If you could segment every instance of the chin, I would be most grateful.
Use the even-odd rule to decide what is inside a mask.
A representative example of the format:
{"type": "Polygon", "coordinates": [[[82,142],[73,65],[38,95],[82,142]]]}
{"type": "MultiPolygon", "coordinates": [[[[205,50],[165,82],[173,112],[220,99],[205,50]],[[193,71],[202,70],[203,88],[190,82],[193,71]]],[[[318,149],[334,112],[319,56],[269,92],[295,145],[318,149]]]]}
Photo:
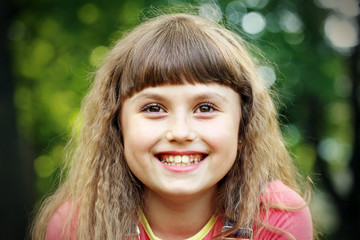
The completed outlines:
{"type": "Polygon", "coordinates": [[[202,195],[206,192],[213,193],[216,191],[217,187],[217,186],[212,187],[200,188],[193,188],[191,184],[186,186],[188,186],[189,187],[179,186],[173,186],[169,189],[163,189],[158,192],[158,193],[164,197],[168,197],[173,198],[173,197],[180,198],[197,197],[196,196],[202,195]]]}

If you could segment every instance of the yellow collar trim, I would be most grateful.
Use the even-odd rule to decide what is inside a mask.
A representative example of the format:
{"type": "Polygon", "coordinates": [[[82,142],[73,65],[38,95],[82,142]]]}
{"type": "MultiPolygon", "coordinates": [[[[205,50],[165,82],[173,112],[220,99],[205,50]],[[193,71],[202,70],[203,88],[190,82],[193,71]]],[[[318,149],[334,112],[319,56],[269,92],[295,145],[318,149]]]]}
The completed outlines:
{"type": "MultiPolygon", "coordinates": [[[[209,220],[207,223],[198,233],[191,237],[186,239],[187,240],[200,240],[204,238],[208,234],[215,224],[218,218],[217,216],[213,215],[209,220]]],[[[140,209],[139,214],[140,221],[146,232],[151,240],[161,240],[161,239],[155,236],[147,220],[145,215],[144,214],[140,209]]]]}

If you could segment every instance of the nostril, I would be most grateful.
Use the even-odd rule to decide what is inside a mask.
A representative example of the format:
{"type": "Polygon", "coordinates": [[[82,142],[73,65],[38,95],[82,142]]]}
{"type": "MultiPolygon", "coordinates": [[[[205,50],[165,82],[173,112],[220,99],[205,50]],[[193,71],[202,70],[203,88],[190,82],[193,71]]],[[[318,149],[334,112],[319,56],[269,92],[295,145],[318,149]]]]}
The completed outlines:
{"type": "Polygon", "coordinates": [[[196,138],[196,134],[195,133],[192,129],[188,128],[183,128],[175,127],[171,129],[166,133],[166,137],[168,141],[180,141],[178,142],[185,141],[191,141],[195,139],[196,138]]]}

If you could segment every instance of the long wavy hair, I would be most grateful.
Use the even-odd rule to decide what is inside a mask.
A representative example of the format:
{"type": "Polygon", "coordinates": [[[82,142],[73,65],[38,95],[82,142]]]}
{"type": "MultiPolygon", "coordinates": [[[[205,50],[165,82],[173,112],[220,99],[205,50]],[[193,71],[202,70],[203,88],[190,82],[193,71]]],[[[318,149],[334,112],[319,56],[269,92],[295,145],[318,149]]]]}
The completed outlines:
{"type": "Polygon", "coordinates": [[[131,172],[124,158],[124,149],[119,114],[124,100],[147,87],[168,84],[183,84],[185,80],[191,83],[215,83],[227,86],[236,91],[241,96],[241,119],[239,135],[239,149],[234,165],[224,178],[218,183],[217,208],[224,218],[235,222],[235,228],[255,223],[266,226],[257,216],[260,210],[265,206],[265,210],[270,209],[263,203],[259,203],[261,188],[267,183],[274,180],[280,180],[295,191],[300,192],[296,177],[298,175],[286,148],[279,127],[276,110],[268,89],[257,73],[257,69],[244,41],[237,35],[218,24],[205,20],[198,16],[187,14],[168,14],[151,19],[138,26],[115,44],[102,65],[97,71],[93,86],[83,102],[80,133],[74,134],[71,144],[75,146],[70,160],[65,164],[67,174],[65,179],[55,193],[44,201],[37,216],[32,229],[33,239],[45,239],[46,231],[49,220],[56,210],[66,202],[71,202],[71,209],[63,232],[69,234],[70,229],[75,229],[72,235],[73,239],[113,240],[123,239],[133,233],[138,209],[143,206],[143,185],[131,172]]]}

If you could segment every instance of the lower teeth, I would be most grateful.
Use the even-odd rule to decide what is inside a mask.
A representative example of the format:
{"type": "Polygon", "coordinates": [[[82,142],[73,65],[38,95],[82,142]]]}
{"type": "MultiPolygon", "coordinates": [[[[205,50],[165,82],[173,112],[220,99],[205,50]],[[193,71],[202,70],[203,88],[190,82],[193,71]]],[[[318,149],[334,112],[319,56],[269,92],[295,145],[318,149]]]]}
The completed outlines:
{"type": "Polygon", "coordinates": [[[195,164],[199,162],[200,161],[189,163],[174,163],[162,161],[162,163],[163,163],[167,165],[174,166],[186,166],[195,164]]]}

